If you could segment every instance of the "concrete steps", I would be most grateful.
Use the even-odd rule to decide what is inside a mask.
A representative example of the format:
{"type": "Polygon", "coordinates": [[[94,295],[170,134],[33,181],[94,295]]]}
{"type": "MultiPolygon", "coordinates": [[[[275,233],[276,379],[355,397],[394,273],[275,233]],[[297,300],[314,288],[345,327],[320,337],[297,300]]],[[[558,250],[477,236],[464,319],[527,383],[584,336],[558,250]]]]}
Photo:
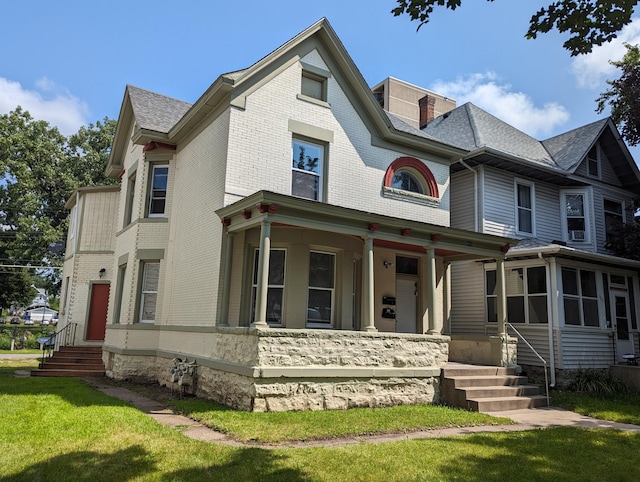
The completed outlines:
{"type": "Polygon", "coordinates": [[[102,346],[67,346],[61,348],[57,351],[38,368],[31,371],[31,376],[46,377],[82,377],[89,376],[96,377],[105,376],[105,368],[102,359],[102,346]]]}
{"type": "Polygon", "coordinates": [[[547,398],[543,393],[545,388],[529,384],[527,378],[523,376],[518,376],[513,368],[492,367],[456,364],[449,364],[442,371],[441,379],[442,385],[442,397],[445,404],[469,410],[482,412],[505,411],[540,407],[547,405],[547,398]]]}

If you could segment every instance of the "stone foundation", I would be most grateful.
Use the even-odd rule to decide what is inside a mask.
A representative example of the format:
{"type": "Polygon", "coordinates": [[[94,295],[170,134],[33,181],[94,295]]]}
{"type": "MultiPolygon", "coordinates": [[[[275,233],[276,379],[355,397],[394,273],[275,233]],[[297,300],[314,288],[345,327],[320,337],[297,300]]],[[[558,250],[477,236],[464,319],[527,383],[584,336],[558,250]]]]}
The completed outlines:
{"type": "Polygon", "coordinates": [[[358,407],[385,407],[406,404],[421,404],[439,402],[441,368],[447,363],[449,338],[445,336],[354,332],[349,331],[222,328],[212,333],[199,335],[211,338],[206,346],[214,348],[211,354],[176,354],[159,351],[145,355],[125,350],[111,351],[106,345],[104,358],[108,377],[158,383],[171,387],[170,372],[173,358],[178,357],[196,361],[197,365],[194,386],[186,387],[186,391],[236,409],[254,411],[289,411],[343,409],[358,407]]]}

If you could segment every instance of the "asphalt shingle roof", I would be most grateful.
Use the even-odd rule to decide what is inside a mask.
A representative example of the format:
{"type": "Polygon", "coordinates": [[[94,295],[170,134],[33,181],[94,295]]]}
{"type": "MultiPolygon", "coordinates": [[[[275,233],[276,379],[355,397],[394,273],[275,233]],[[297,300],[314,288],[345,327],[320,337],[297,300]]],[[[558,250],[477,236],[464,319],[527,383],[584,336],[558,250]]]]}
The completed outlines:
{"type": "Polygon", "coordinates": [[[129,85],[127,87],[136,122],[141,129],[150,130],[162,133],[167,133],[186,113],[191,108],[192,104],[159,94],[142,89],[129,85]]]}
{"type": "Polygon", "coordinates": [[[555,159],[557,164],[562,168],[568,171],[573,172],[577,168],[588,151],[595,142],[602,131],[603,127],[607,124],[608,120],[605,118],[551,138],[544,141],[542,143],[555,159]]]}

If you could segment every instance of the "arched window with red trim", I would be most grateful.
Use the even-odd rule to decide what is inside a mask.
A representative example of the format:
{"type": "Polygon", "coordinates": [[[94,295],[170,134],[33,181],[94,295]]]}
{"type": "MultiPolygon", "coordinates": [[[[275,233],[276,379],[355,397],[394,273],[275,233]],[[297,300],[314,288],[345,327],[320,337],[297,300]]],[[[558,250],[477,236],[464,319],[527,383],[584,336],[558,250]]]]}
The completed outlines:
{"type": "Polygon", "coordinates": [[[439,198],[438,185],[430,169],[421,161],[412,157],[404,156],[398,158],[391,163],[386,171],[384,179],[384,186],[391,189],[425,195],[434,198],[439,198]]]}

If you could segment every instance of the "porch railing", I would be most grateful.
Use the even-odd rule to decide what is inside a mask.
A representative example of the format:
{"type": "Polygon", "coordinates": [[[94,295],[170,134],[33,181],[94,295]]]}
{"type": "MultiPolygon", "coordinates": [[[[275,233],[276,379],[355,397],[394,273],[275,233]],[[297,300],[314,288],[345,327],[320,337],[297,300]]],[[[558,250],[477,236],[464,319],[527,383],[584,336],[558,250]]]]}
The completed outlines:
{"type": "Polygon", "coordinates": [[[40,366],[44,365],[45,361],[52,356],[54,352],[59,350],[63,346],[74,345],[77,323],[69,323],[59,330],[49,335],[38,340],[41,344],[42,348],[42,358],[40,364],[40,366]]]}
{"type": "Polygon", "coordinates": [[[543,363],[544,367],[545,385],[545,389],[547,404],[547,406],[550,406],[549,388],[548,379],[548,375],[547,362],[538,352],[526,339],[511,323],[505,321],[505,325],[507,328],[511,328],[516,334],[529,348],[543,363]]]}

